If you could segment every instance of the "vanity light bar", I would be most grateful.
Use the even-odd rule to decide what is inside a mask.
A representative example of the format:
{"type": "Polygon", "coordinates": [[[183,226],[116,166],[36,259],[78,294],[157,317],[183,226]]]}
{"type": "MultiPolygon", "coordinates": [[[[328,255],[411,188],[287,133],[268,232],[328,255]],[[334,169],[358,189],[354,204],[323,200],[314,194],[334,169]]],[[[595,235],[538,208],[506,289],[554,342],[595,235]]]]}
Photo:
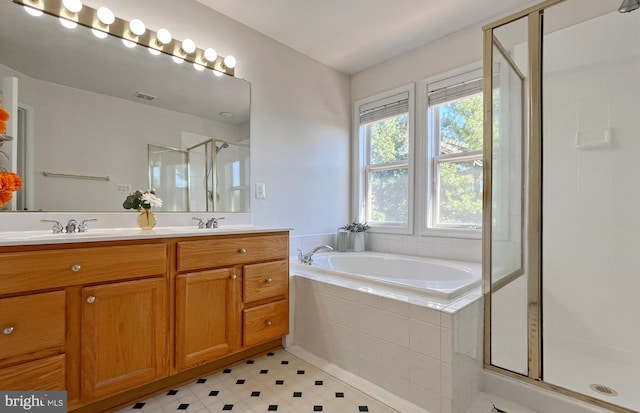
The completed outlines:
{"type": "MultiPolygon", "coordinates": [[[[234,76],[235,68],[235,59],[231,56],[226,57],[218,55],[214,61],[209,61],[205,56],[205,50],[198,48],[189,53],[193,49],[189,47],[186,53],[183,47],[183,41],[175,39],[165,43],[158,41],[158,33],[149,29],[138,35],[132,32],[128,21],[115,17],[113,23],[106,25],[99,20],[97,10],[85,5],[76,13],[70,12],[64,7],[62,0],[13,0],[14,3],[35,9],[56,17],[72,21],[89,28],[107,33],[125,40],[136,43],[169,55],[210,69],[219,73],[234,76]]],[[[187,38],[187,43],[193,43],[187,38]]],[[[206,53],[208,58],[210,53],[206,53]]]]}

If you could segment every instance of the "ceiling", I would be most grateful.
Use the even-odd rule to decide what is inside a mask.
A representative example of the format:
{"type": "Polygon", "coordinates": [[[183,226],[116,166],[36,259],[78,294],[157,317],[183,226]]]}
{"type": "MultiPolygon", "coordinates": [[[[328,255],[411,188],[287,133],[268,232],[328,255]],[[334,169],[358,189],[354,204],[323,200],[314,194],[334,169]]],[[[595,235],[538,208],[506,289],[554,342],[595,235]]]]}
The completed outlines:
{"type": "Polygon", "coordinates": [[[534,0],[297,0],[196,0],[201,3],[251,28],[345,74],[353,74],[379,63],[473,25],[487,23],[494,19],[539,2],[534,0]]]}

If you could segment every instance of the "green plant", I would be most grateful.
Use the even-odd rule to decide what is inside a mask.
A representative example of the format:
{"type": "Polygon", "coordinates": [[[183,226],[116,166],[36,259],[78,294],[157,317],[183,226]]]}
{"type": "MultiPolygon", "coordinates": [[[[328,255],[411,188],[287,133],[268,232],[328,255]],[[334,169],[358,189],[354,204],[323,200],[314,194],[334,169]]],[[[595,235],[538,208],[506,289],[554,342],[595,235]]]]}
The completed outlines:
{"type": "Polygon", "coordinates": [[[345,225],[339,228],[339,229],[346,230],[350,232],[364,232],[369,231],[370,227],[366,222],[362,223],[359,223],[355,221],[350,224],[345,225]]]}
{"type": "Polygon", "coordinates": [[[126,209],[135,209],[139,210],[144,209],[151,209],[151,207],[162,207],[162,200],[155,196],[155,190],[153,189],[143,191],[137,190],[133,193],[127,196],[127,197],[123,203],[123,207],[126,209]]]}

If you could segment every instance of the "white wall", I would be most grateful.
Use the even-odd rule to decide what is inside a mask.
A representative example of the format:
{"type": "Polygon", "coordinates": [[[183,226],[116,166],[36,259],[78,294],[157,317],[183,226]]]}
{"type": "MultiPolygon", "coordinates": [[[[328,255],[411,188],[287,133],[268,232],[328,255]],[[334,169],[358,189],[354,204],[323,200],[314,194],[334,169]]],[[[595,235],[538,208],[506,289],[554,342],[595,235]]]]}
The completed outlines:
{"type": "Polygon", "coordinates": [[[192,0],[175,1],[165,0],[92,0],[84,2],[91,7],[109,6],[117,16],[127,20],[140,17],[150,29],[168,28],[176,39],[192,38],[200,48],[213,47],[222,55],[233,54],[237,59],[236,76],[251,82],[252,106],[251,135],[251,167],[252,183],[261,182],[266,184],[267,199],[262,200],[252,199],[253,223],[259,225],[295,227],[295,234],[331,232],[348,220],[350,175],[349,165],[350,101],[349,78],[192,0]]]}

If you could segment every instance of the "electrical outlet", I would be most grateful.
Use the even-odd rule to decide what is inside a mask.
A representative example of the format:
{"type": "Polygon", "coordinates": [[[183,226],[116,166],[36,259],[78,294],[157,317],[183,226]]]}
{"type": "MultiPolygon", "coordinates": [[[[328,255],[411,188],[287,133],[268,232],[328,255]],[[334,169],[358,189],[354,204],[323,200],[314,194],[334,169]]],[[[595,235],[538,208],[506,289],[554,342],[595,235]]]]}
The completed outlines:
{"type": "Polygon", "coordinates": [[[256,183],[255,186],[255,197],[258,199],[265,199],[266,197],[266,187],[264,183],[256,183]]]}
{"type": "Polygon", "coordinates": [[[131,184],[117,184],[117,192],[122,193],[127,193],[127,194],[131,193],[131,184]]]}

